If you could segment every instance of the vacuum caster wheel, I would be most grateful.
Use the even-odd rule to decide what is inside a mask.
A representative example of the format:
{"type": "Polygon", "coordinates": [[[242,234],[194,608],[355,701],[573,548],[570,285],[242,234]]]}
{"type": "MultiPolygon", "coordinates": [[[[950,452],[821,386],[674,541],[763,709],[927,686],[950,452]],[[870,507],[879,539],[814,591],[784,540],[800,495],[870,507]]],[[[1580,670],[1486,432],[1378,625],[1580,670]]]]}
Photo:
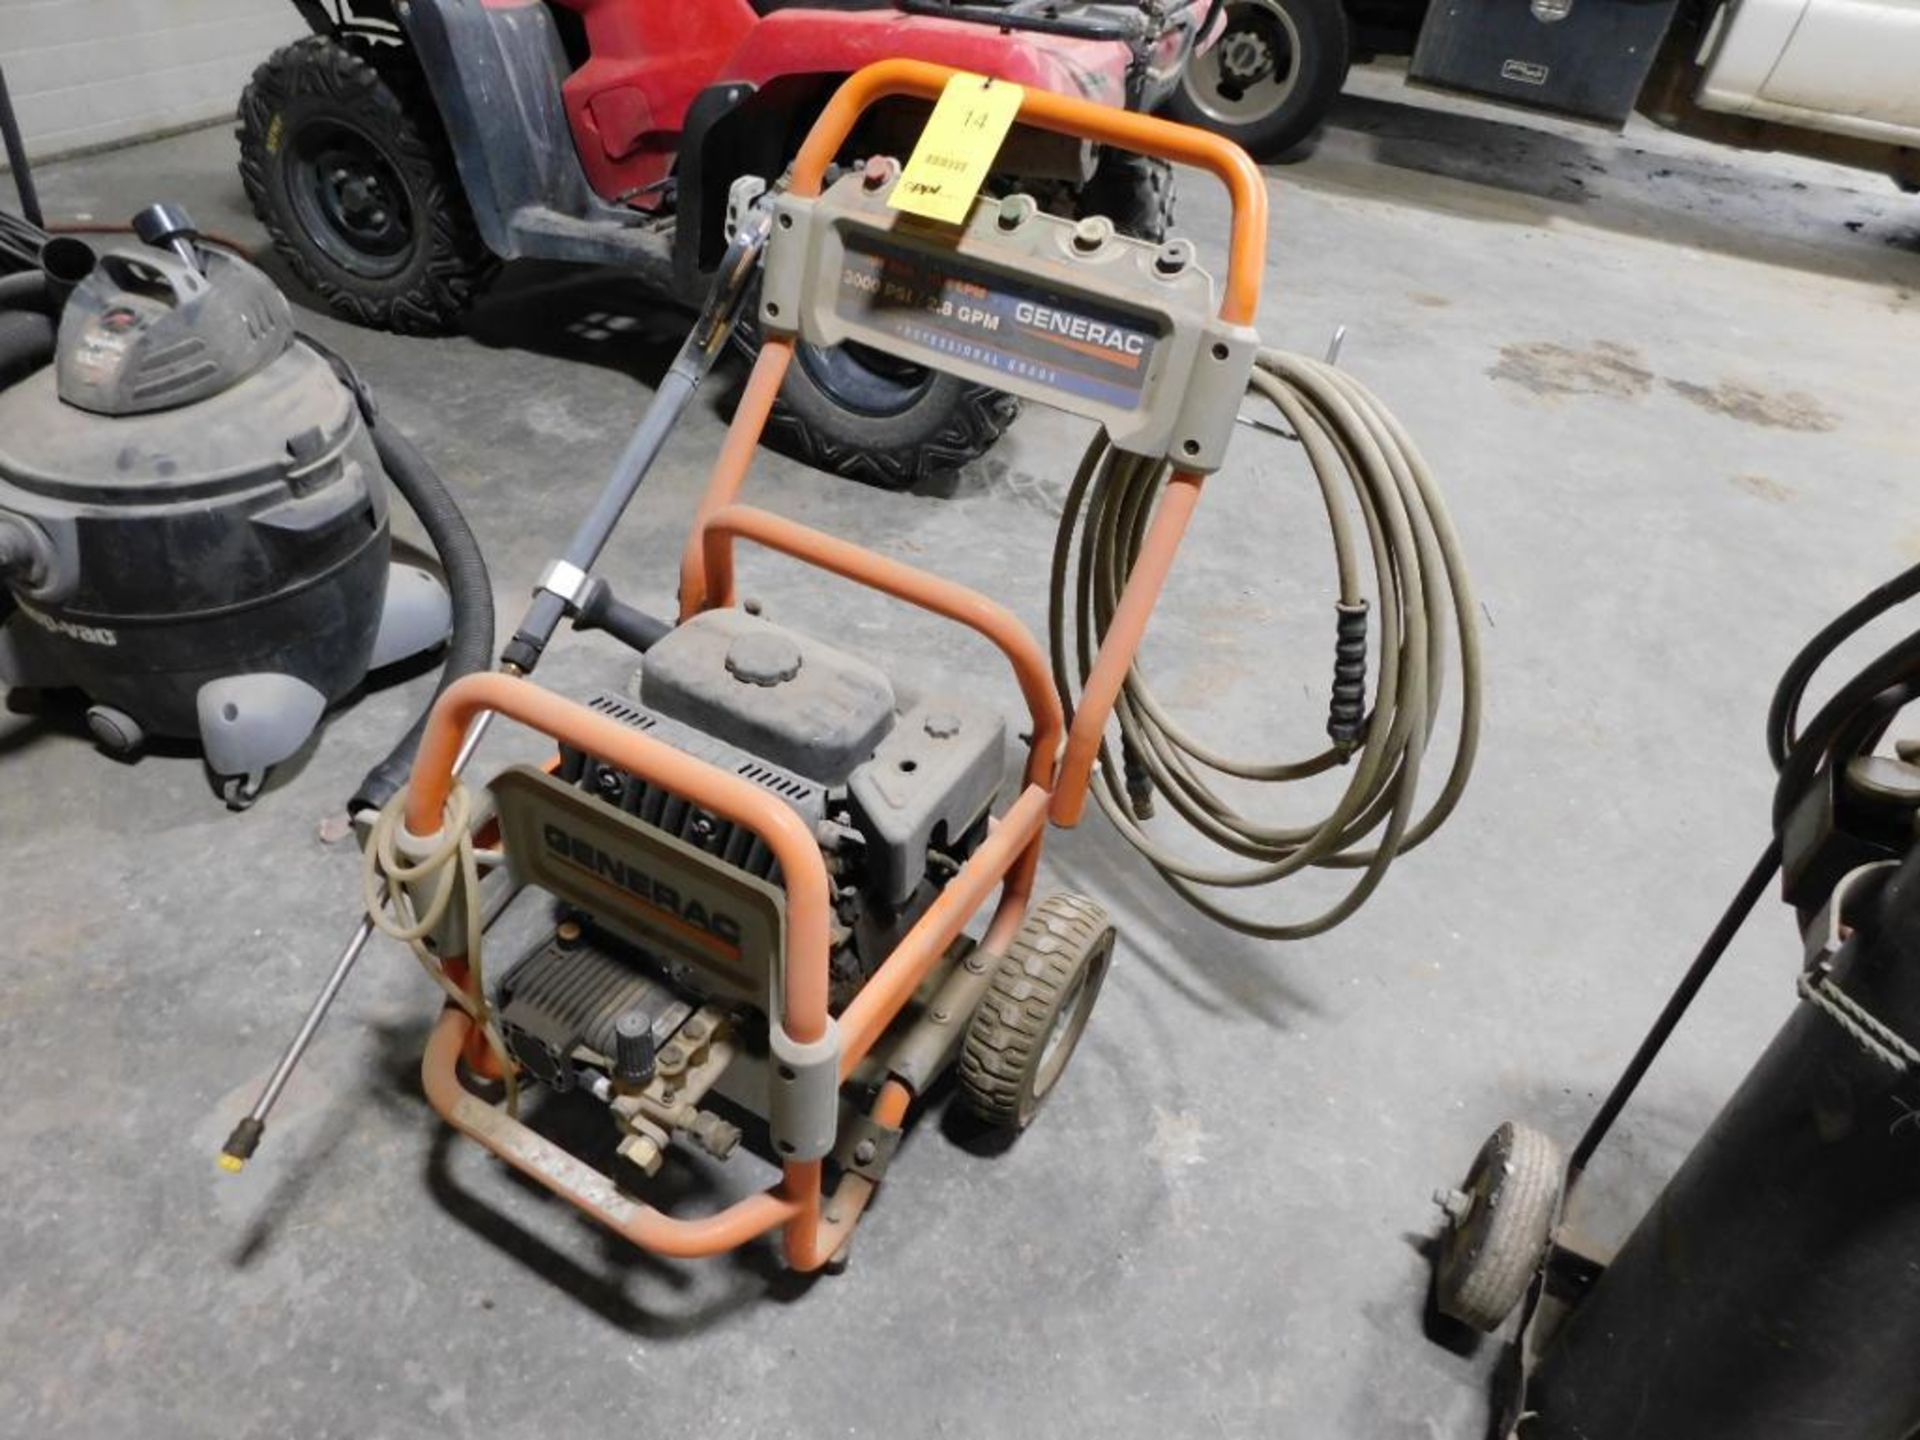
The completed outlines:
{"type": "Polygon", "coordinates": [[[1485,1142],[1460,1189],[1437,1191],[1434,1198],[1448,1217],[1435,1274],[1436,1302],[1442,1313],[1487,1333],[1497,1329],[1521,1298],[1547,1254],[1565,1165],[1555,1142],[1530,1127],[1507,1121],[1485,1142]]]}
{"type": "Polygon", "coordinates": [[[113,707],[96,704],[87,710],[85,718],[89,730],[101,748],[116,759],[131,760],[137,757],[143,748],[145,739],[142,727],[131,716],[113,707]]]}
{"type": "Polygon", "coordinates": [[[1082,1033],[1107,972],[1117,934],[1102,906],[1077,895],[1055,894],[1036,905],[1023,922],[970,1021],[958,1068],[962,1094],[972,1111],[989,1124],[1024,1131],[1054,1087],[1082,1033]]]}

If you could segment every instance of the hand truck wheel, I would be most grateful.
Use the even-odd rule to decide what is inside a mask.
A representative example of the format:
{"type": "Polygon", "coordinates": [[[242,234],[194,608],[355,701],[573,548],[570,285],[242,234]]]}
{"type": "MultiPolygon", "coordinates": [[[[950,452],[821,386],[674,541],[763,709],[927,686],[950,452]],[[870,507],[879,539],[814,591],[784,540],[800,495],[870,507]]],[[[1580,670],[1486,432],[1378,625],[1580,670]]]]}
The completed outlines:
{"type": "Polygon", "coordinates": [[[1460,1189],[1436,1191],[1435,1199],[1447,1215],[1435,1272],[1436,1303],[1443,1314],[1485,1332],[1496,1330],[1520,1300],[1547,1255],[1565,1166],[1557,1144],[1540,1132],[1522,1124],[1507,1121],[1484,1143],[1460,1189]]]}

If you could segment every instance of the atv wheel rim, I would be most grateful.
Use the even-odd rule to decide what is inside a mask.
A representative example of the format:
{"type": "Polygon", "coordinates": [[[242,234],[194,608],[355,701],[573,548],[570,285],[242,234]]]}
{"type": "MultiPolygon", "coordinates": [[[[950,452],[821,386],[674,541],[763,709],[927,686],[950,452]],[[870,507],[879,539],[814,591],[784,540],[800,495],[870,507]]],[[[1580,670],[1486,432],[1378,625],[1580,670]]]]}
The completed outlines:
{"type": "Polygon", "coordinates": [[[398,274],[411,261],[415,236],[407,193],[394,167],[376,144],[363,133],[341,122],[313,122],[303,126],[289,150],[288,189],[297,215],[309,239],[329,260],[355,275],[377,279],[398,274]]]}
{"type": "Polygon", "coordinates": [[[810,379],[837,407],[864,418],[887,419],[903,414],[920,401],[937,377],[924,367],[901,361],[854,343],[822,348],[802,341],[797,347],[798,359],[810,379]]]}
{"type": "Polygon", "coordinates": [[[1189,60],[1181,81],[1189,99],[1204,115],[1221,124],[1236,126],[1254,124],[1270,116],[1287,102],[1300,83],[1300,36],[1294,20],[1273,0],[1239,0],[1227,7],[1225,28],[1215,46],[1189,60]]]}

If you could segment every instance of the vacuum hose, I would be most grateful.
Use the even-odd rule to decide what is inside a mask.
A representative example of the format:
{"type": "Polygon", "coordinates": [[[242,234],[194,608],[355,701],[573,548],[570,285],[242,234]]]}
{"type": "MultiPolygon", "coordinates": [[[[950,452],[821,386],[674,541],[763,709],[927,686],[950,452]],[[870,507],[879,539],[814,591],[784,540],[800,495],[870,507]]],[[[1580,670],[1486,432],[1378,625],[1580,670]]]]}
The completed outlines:
{"type": "Polygon", "coordinates": [[[69,294],[92,271],[96,257],[86,242],[68,237],[43,238],[38,249],[38,268],[0,276],[0,389],[12,384],[53,360],[59,316],[69,294]]]}
{"type": "MultiPolygon", "coordinates": [[[[40,369],[53,358],[56,334],[53,320],[36,310],[5,308],[4,296],[0,296],[0,389],[9,386],[40,369]]],[[[37,281],[39,276],[26,277],[37,281]]]]}
{"type": "Polygon", "coordinates": [[[457,678],[489,668],[495,625],[491,580],[474,533],[436,471],[404,435],[381,415],[368,389],[346,358],[306,333],[299,340],[326,360],[356,400],[379,458],[392,483],[419,520],[443,568],[451,601],[452,627],[436,689],[409,728],[382,759],[366,773],[346,806],[349,816],[382,809],[404,787],[434,702],[457,678]]]}
{"type": "MultiPolygon", "coordinates": [[[[1182,897],[1217,922],[1261,939],[1298,939],[1321,933],[1352,914],[1371,894],[1394,859],[1432,834],[1454,809],[1469,778],[1480,727],[1480,650],[1472,596],[1455,533],[1424,461],[1402,427],[1368,391],[1333,366],[1277,350],[1261,351],[1248,387],[1286,418],[1305,451],[1325,505],[1338,571],[1335,660],[1326,749],[1293,762],[1241,759],[1213,750],[1172,719],[1135,663],[1116,702],[1121,764],[1103,744],[1091,789],[1116,827],[1182,897]],[[1345,897],[1319,915],[1296,923],[1266,923],[1229,911],[1203,892],[1265,885],[1312,866],[1363,871],[1345,897]],[[1216,787],[1217,779],[1282,784],[1305,779],[1348,765],[1348,783],[1324,819],[1304,825],[1269,825],[1251,818],[1216,787]],[[1431,804],[1415,818],[1422,756],[1440,719],[1448,632],[1452,631],[1461,666],[1458,731],[1450,772],[1431,804]],[[1200,835],[1246,864],[1199,863],[1145,832],[1156,789],[1200,835]],[[1372,711],[1364,704],[1368,618],[1375,607],[1380,617],[1380,662],[1372,711]],[[1376,592],[1370,607],[1351,505],[1359,511],[1376,592]]],[[[1053,560],[1049,623],[1056,686],[1070,716],[1120,598],[1172,465],[1114,451],[1103,432],[1091,444],[1066,498],[1053,560]]]]}
{"type": "Polygon", "coordinates": [[[451,599],[453,622],[441,674],[433,696],[389,753],[365,774],[348,805],[348,814],[381,810],[405,785],[433,703],[457,678],[489,668],[495,629],[491,581],[475,536],[437,473],[406,437],[367,406],[371,434],[380,459],[394,485],[420,521],[444,569],[451,599]]]}

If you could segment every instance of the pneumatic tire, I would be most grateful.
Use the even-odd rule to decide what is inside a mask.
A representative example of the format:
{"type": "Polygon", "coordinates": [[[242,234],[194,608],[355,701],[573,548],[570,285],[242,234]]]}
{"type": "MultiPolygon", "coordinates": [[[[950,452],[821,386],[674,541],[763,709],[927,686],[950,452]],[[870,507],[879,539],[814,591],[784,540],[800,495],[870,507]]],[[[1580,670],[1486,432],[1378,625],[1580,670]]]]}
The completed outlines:
{"type": "Polygon", "coordinates": [[[1524,1124],[1505,1122],[1485,1142],[1460,1189],[1443,1197],[1450,1205],[1447,1227],[1441,1237],[1435,1272],[1435,1300],[1440,1312],[1484,1332],[1494,1332],[1523,1298],[1533,1278],[1547,1258],[1564,1175],[1564,1161],[1556,1144],[1544,1134],[1524,1124]]]}
{"type": "Polygon", "coordinates": [[[240,171],[251,205],[294,274],[337,312],[363,326],[429,335],[450,330],[483,290],[498,266],[475,227],[440,120],[420,76],[402,48],[314,34],[283,47],[256,69],[240,100],[240,171]]]}
{"type": "Polygon", "coordinates": [[[1054,894],[1035,906],[1021,925],[970,1020],[959,1063],[959,1084],[968,1107],[986,1123],[1015,1131],[1024,1130],[1053,1091],[1080,1038],[1110,966],[1117,933],[1102,906],[1073,894],[1054,894]]]}
{"type": "Polygon", "coordinates": [[[1203,54],[1191,54],[1164,111],[1175,120],[1219,133],[1261,159],[1289,151],[1313,134],[1337,100],[1351,64],[1349,25],[1342,0],[1225,0],[1225,22],[1217,42],[1203,54]]]}

